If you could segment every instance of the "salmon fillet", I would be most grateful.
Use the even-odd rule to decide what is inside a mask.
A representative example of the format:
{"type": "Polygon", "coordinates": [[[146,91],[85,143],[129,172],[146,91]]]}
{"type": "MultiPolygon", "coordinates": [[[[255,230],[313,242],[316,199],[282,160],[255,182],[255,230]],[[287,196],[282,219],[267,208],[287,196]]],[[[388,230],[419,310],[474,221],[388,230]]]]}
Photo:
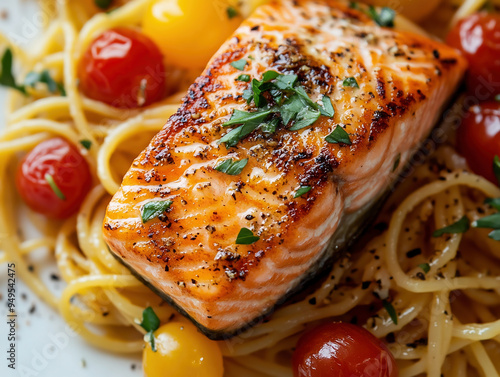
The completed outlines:
{"type": "Polygon", "coordinates": [[[425,37],[380,26],[362,9],[352,9],[346,1],[282,0],[260,7],[217,52],[203,73],[190,88],[179,109],[134,162],[108,208],[104,223],[104,236],[112,252],[149,285],[191,319],[212,339],[230,336],[256,322],[321,270],[355,234],[360,222],[390,185],[437,121],[441,109],[455,90],[466,68],[464,60],[454,49],[425,37]],[[286,77],[298,76],[298,82],[312,102],[321,107],[325,95],[330,99],[336,114],[323,115],[311,125],[295,131],[291,130],[299,118],[279,125],[274,133],[257,128],[233,145],[219,141],[239,125],[225,125],[239,111],[250,113],[257,111],[257,105],[244,94],[253,86],[247,79],[263,80],[264,73],[272,70],[286,77]],[[231,175],[221,171],[220,165],[230,159],[235,162],[249,159],[241,171],[231,175]],[[325,140],[338,126],[347,132],[350,142],[331,143],[325,140]],[[143,222],[144,211],[152,203],[160,204],[160,215],[143,222]],[[242,228],[247,228],[248,244],[236,244],[242,228]],[[309,192],[295,198],[300,187],[309,192]]]}

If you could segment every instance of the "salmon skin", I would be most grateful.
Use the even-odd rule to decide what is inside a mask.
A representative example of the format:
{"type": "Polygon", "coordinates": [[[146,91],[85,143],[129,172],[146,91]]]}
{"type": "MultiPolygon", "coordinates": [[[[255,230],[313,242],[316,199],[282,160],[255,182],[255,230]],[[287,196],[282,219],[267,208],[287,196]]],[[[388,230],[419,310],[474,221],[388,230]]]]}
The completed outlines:
{"type": "Polygon", "coordinates": [[[179,109],[134,162],[108,207],[104,223],[104,237],[112,252],[139,277],[187,316],[211,339],[222,339],[248,328],[305,285],[337,256],[356,236],[366,223],[370,213],[438,119],[441,109],[455,90],[466,68],[465,60],[453,49],[423,36],[379,26],[361,4],[353,9],[345,1],[283,0],[264,5],[246,20],[210,61],[204,72],[190,88],[179,109]],[[289,120],[282,106],[289,106],[293,93],[301,96],[302,105],[289,120]],[[261,97],[257,95],[266,78],[271,85],[261,97]],[[277,90],[278,80],[288,83],[288,90],[277,90]],[[269,115],[256,117],[253,123],[247,119],[260,111],[269,115]],[[236,121],[242,116],[247,118],[246,123],[236,121]],[[300,123],[313,118],[312,124],[300,123]]]}

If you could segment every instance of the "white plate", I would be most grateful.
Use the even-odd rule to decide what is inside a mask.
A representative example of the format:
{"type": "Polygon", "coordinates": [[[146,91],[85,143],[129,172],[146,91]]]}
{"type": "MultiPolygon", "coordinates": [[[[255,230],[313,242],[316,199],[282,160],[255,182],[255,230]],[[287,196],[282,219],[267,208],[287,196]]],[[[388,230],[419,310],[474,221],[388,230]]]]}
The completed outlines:
{"type": "MultiPolygon", "coordinates": [[[[72,336],[59,314],[42,302],[20,280],[16,280],[17,311],[16,370],[9,369],[7,360],[8,342],[7,308],[6,304],[7,288],[7,265],[0,265],[0,377],[22,376],[45,377],[82,377],[86,376],[101,377],[137,377],[142,375],[140,355],[132,356],[128,355],[122,356],[101,351],[90,346],[77,336],[72,336]]],[[[39,9],[34,0],[0,0],[0,12],[7,11],[8,19],[0,19],[0,30],[25,48],[35,42],[41,31],[41,23],[47,14],[39,9]]],[[[51,281],[50,274],[56,270],[51,266],[42,271],[43,278],[56,290],[60,291],[64,283],[51,281]]],[[[3,110],[7,92],[0,88],[0,109],[3,110]]],[[[5,113],[1,110],[0,119],[0,130],[5,126],[5,113]]]]}

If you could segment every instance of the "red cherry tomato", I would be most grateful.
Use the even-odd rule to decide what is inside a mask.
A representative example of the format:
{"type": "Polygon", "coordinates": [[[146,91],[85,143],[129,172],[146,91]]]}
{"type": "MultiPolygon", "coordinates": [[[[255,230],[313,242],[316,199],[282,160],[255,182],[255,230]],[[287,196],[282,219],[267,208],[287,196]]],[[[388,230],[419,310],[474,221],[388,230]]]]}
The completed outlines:
{"type": "Polygon", "coordinates": [[[88,164],[76,148],[65,140],[60,138],[54,138],[41,143],[25,156],[18,169],[16,177],[16,183],[18,191],[23,199],[30,208],[51,218],[60,219],[65,219],[76,213],[91,187],[92,178],[88,164]]]}
{"type": "Polygon", "coordinates": [[[457,146],[459,151],[466,159],[471,169],[476,173],[486,178],[494,183],[498,183],[495,177],[493,169],[493,162],[495,155],[500,156],[500,103],[492,102],[488,102],[480,105],[472,107],[465,116],[457,133],[457,146]]]}
{"type": "Polygon", "coordinates": [[[293,356],[293,368],[295,377],[390,377],[397,377],[399,372],[393,356],[385,344],[363,328],[347,323],[328,323],[304,334],[299,341],[293,356]]]}
{"type": "Polygon", "coordinates": [[[491,98],[500,92],[500,15],[496,14],[477,13],[463,19],[454,27],[448,36],[447,43],[463,52],[469,63],[469,69],[467,81],[469,91],[474,94],[481,100],[485,100],[491,98]]]}
{"type": "Polygon", "coordinates": [[[137,31],[125,28],[115,28],[107,31],[94,40],[80,61],[79,66],[80,87],[84,94],[91,98],[108,104],[118,108],[136,108],[148,105],[162,99],[166,92],[165,79],[165,69],[161,52],[158,48],[149,38],[137,31]]]}

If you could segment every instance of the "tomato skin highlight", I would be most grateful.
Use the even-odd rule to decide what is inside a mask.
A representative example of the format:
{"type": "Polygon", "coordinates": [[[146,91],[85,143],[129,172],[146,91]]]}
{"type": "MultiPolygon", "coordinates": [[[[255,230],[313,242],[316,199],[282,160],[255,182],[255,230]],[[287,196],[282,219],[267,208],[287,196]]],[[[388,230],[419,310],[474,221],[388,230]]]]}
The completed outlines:
{"type": "Polygon", "coordinates": [[[107,30],[93,41],[79,62],[78,72],[80,80],[80,88],[87,97],[103,102],[115,107],[131,109],[149,105],[162,99],[166,93],[165,67],[163,61],[163,57],[157,46],[145,35],[135,30],[121,27],[107,30]]]}
{"type": "Polygon", "coordinates": [[[347,323],[328,323],[305,333],[300,339],[293,356],[293,362],[294,377],[378,377],[397,377],[399,372],[393,356],[385,344],[363,328],[347,323]]]}
{"type": "Polygon", "coordinates": [[[38,145],[24,157],[19,166],[16,176],[16,184],[19,194],[27,205],[33,210],[54,219],[62,220],[69,217],[78,211],[85,197],[92,187],[92,178],[88,163],[74,146],[62,138],[54,138],[44,141],[38,145]],[[58,197],[46,179],[46,174],[49,174],[64,195],[64,200],[58,197]]]}
{"type": "Polygon", "coordinates": [[[476,173],[488,179],[493,183],[498,184],[493,171],[493,160],[496,154],[500,157],[500,103],[496,102],[487,102],[480,105],[471,107],[464,117],[462,123],[457,132],[457,149],[466,159],[471,169],[476,173]]]}
{"type": "Polygon", "coordinates": [[[469,16],[459,21],[448,35],[447,40],[448,44],[460,50],[469,62],[469,70],[467,76],[467,85],[469,92],[473,93],[478,99],[482,101],[493,98],[496,94],[500,93],[500,15],[481,12],[469,16]]]}

